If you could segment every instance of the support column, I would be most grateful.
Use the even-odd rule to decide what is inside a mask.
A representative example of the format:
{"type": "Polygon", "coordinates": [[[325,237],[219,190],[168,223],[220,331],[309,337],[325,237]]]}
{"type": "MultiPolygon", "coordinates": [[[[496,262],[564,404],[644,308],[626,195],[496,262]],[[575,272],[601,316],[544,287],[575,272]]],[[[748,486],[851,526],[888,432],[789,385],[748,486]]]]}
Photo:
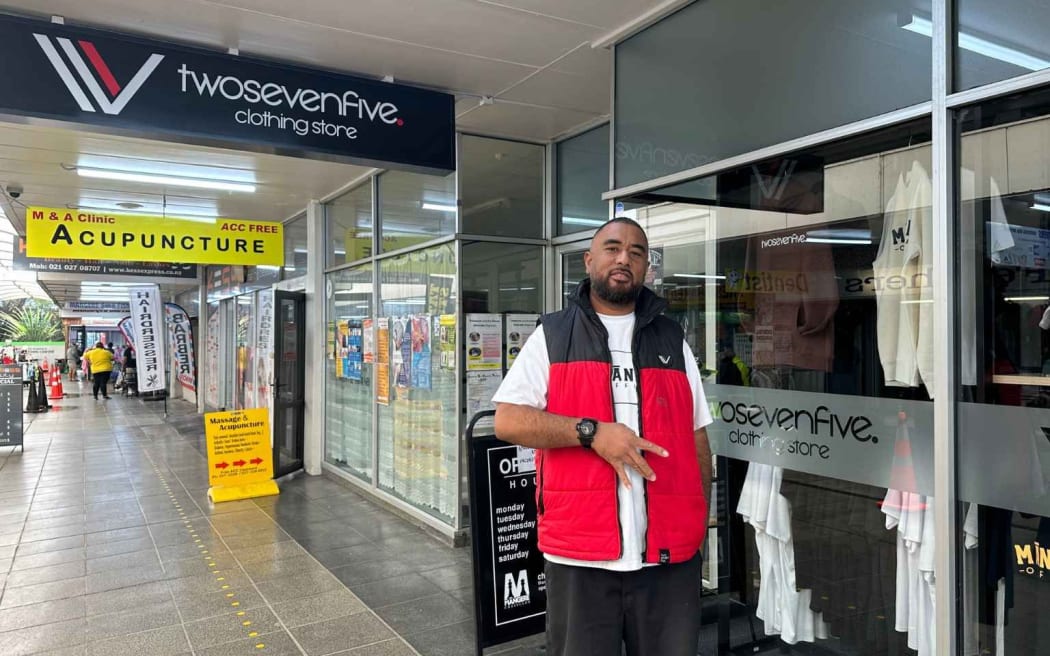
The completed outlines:
{"type": "Polygon", "coordinates": [[[304,470],[311,475],[320,475],[323,450],[324,412],[324,364],[325,316],[324,269],[325,249],[324,207],[318,200],[309,201],[307,209],[307,271],[305,284],[306,300],[305,351],[303,355],[305,363],[304,470]]]}

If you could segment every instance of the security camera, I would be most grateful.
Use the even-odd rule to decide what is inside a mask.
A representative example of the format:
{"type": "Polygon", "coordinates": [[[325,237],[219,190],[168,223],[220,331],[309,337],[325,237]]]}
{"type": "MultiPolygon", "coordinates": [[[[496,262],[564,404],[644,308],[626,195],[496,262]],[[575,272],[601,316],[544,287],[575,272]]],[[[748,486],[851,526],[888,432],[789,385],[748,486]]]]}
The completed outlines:
{"type": "Polygon", "coordinates": [[[16,184],[8,184],[5,189],[7,195],[14,199],[18,199],[22,195],[23,191],[23,186],[16,184]]]}

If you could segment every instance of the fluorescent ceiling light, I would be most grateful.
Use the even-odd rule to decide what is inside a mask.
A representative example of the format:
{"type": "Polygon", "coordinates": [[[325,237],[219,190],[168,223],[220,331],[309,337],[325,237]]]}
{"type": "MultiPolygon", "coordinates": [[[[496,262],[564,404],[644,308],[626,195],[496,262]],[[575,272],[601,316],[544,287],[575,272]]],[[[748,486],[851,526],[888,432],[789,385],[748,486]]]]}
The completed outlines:
{"type": "Polygon", "coordinates": [[[173,186],[243,192],[255,192],[257,188],[254,184],[216,180],[157,174],[151,174],[77,166],[76,171],[82,177],[173,186]]]}
{"type": "Polygon", "coordinates": [[[1030,209],[1035,210],[1046,212],[1050,212],[1050,205],[1039,203],[1033,203],[1030,207],[1030,209]]]}
{"type": "Polygon", "coordinates": [[[723,280],[727,277],[723,275],[692,274],[681,274],[675,273],[670,277],[683,278],[700,279],[723,280]]]}
{"type": "Polygon", "coordinates": [[[605,224],[607,220],[599,219],[591,219],[575,217],[561,217],[562,224],[598,227],[605,224]]]}
{"type": "MultiPolygon", "coordinates": [[[[1008,63],[1032,71],[1042,70],[1050,67],[1050,61],[1045,60],[959,30],[958,37],[958,47],[994,59],[1008,63]]],[[[912,15],[909,23],[900,27],[906,30],[928,37],[933,38],[933,25],[930,19],[919,16],[912,15]]]]}
{"type": "Polygon", "coordinates": [[[1009,302],[1041,302],[1050,301],[1050,296],[1018,296],[1016,297],[1004,297],[1004,301],[1009,302]]]}
{"type": "Polygon", "coordinates": [[[932,299],[921,299],[919,300],[907,300],[901,301],[901,304],[931,304],[935,301],[932,299]]]}
{"type": "Polygon", "coordinates": [[[450,205],[426,202],[422,203],[422,209],[426,210],[430,210],[446,212],[456,212],[458,208],[456,205],[450,205]]]}
{"type": "Polygon", "coordinates": [[[827,238],[815,238],[807,237],[806,242],[807,243],[838,244],[851,245],[869,245],[873,242],[869,239],[849,239],[827,238]]]}

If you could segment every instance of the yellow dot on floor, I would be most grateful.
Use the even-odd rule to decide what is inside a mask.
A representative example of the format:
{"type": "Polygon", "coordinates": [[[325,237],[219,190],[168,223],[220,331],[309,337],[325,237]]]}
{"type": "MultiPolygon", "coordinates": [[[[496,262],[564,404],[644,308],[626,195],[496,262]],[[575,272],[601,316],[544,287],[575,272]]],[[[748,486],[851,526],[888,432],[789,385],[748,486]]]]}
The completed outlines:
{"type": "Polygon", "coordinates": [[[228,585],[223,585],[221,589],[223,589],[224,590],[229,589],[230,586],[227,584],[228,585]]]}
{"type": "Polygon", "coordinates": [[[227,598],[231,598],[235,596],[235,593],[227,593],[226,596],[227,598]]]}
{"type": "Polygon", "coordinates": [[[253,623],[249,620],[246,620],[241,624],[246,627],[251,625],[253,623]]]}
{"type": "Polygon", "coordinates": [[[223,577],[219,577],[218,576],[217,581],[223,581],[226,579],[223,577]]]}
{"type": "Polygon", "coordinates": [[[254,631],[250,632],[249,632],[248,636],[251,637],[256,637],[258,636],[258,632],[254,631]]]}
{"type": "Polygon", "coordinates": [[[215,567],[215,563],[213,562],[207,564],[209,565],[207,566],[211,567],[215,567]]]}
{"type": "Polygon", "coordinates": [[[265,644],[261,643],[257,644],[254,646],[258,649],[263,649],[265,648],[265,644]]]}
{"type": "Polygon", "coordinates": [[[237,607],[241,604],[240,603],[239,601],[233,601],[235,602],[231,602],[231,606],[236,607],[237,607]]]}
{"type": "Polygon", "coordinates": [[[235,614],[238,616],[243,616],[246,614],[245,611],[240,611],[235,614]]]}

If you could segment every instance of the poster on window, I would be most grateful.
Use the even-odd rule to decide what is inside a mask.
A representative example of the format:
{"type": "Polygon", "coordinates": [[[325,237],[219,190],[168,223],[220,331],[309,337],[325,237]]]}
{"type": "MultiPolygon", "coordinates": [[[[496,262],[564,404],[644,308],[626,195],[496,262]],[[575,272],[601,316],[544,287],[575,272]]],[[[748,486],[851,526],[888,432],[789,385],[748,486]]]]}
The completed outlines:
{"type": "Polygon", "coordinates": [[[328,326],[326,342],[326,350],[327,358],[331,360],[336,358],[336,333],[337,331],[336,322],[332,321],[328,321],[328,326]]]}
{"type": "Polygon", "coordinates": [[[429,390],[431,385],[432,348],[431,343],[431,319],[429,315],[417,315],[411,318],[411,375],[413,388],[429,390]]]}
{"type": "Polygon", "coordinates": [[[398,317],[393,319],[391,328],[392,336],[392,368],[395,386],[400,390],[408,390],[411,386],[411,333],[412,323],[410,317],[398,317]]]}
{"type": "Polygon", "coordinates": [[[208,311],[204,358],[206,370],[205,377],[206,384],[205,393],[205,403],[213,408],[220,407],[219,389],[220,312],[218,304],[208,304],[208,311]]]}
{"type": "Polygon", "coordinates": [[[363,358],[362,352],[363,332],[363,323],[359,320],[350,320],[348,323],[348,330],[346,356],[344,360],[344,377],[350,380],[358,381],[362,380],[363,358]]]}
{"type": "Polygon", "coordinates": [[[440,360],[439,364],[440,368],[448,370],[455,370],[456,366],[456,315],[452,314],[448,314],[439,316],[437,322],[438,338],[440,353],[440,360]]]}
{"type": "Polygon", "coordinates": [[[373,319],[363,319],[362,348],[362,358],[364,363],[371,364],[375,362],[375,337],[373,319]]]}
{"type": "Polygon", "coordinates": [[[502,316],[497,314],[467,314],[466,319],[466,331],[467,371],[501,370],[503,357],[502,340],[502,316]]]}
{"type": "Polygon", "coordinates": [[[390,401],[390,319],[386,317],[376,319],[376,399],[379,404],[389,405],[390,401]]]}
{"type": "MultiPolygon", "coordinates": [[[[467,371],[466,390],[467,414],[468,422],[479,412],[496,409],[492,399],[503,380],[502,370],[494,370],[490,371],[467,371]]],[[[493,417],[486,417],[478,422],[475,428],[475,434],[483,434],[494,429],[493,417]]]]}
{"type": "Polygon", "coordinates": [[[509,314],[506,316],[505,329],[506,363],[507,370],[512,366],[525,342],[535,329],[539,318],[539,314],[509,314]]]}
{"type": "Polygon", "coordinates": [[[349,330],[349,324],[347,320],[336,320],[336,326],[337,328],[335,338],[335,372],[337,378],[346,378],[346,367],[345,363],[347,355],[349,330]]]}

